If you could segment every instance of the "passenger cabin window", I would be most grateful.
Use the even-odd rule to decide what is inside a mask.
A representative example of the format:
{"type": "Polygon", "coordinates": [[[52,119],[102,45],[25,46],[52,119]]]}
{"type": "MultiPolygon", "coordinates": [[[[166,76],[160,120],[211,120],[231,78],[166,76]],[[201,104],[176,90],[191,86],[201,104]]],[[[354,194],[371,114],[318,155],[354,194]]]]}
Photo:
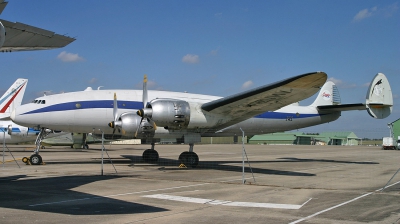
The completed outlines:
{"type": "Polygon", "coordinates": [[[45,104],[45,100],[42,100],[41,104],[45,104]]]}

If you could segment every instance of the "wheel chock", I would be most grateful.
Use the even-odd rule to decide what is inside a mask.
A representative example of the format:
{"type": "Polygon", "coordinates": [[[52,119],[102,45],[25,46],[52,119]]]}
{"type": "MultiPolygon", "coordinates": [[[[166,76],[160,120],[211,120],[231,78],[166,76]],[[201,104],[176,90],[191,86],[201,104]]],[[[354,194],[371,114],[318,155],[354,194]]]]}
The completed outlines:
{"type": "Polygon", "coordinates": [[[179,168],[187,168],[185,164],[181,163],[179,166],[179,168]]]}
{"type": "Polygon", "coordinates": [[[23,162],[27,165],[31,165],[30,162],[29,158],[25,157],[22,158],[22,162],[23,162]]]}

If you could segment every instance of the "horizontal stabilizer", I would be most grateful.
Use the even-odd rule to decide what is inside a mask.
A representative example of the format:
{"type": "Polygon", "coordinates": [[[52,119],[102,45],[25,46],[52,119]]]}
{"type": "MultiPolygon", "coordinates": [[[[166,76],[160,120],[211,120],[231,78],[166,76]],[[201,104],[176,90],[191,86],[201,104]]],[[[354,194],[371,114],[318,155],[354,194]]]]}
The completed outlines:
{"type": "Polygon", "coordinates": [[[323,111],[343,111],[360,110],[366,110],[366,104],[359,103],[357,104],[345,104],[335,105],[331,105],[317,106],[318,110],[323,111]]]}
{"type": "Polygon", "coordinates": [[[388,80],[383,73],[378,73],[374,78],[369,87],[366,97],[366,105],[368,112],[371,116],[375,118],[382,119],[387,117],[391,114],[393,105],[393,98],[391,88],[388,80]]]}

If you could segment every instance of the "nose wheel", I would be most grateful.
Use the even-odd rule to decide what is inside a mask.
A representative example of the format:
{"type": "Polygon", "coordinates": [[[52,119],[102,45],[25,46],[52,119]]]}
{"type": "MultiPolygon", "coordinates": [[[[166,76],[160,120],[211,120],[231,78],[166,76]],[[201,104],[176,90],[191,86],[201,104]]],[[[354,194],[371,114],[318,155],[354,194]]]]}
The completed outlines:
{"type": "Polygon", "coordinates": [[[31,155],[31,156],[29,160],[32,165],[38,165],[42,164],[42,157],[38,154],[35,154],[31,155]]]}
{"type": "Polygon", "coordinates": [[[29,157],[24,157],[22,158],[22,162],[23,162],[28,165],[39,165],[43,164],[43,162],[42,157],[38,154],[33,154],[28,158],[29,157]]]}

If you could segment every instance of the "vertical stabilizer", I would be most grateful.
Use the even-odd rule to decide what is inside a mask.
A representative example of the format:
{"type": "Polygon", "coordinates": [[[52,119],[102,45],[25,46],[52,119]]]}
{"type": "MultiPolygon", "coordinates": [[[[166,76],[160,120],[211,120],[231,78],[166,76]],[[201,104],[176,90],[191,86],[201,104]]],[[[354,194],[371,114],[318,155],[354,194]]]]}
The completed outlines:
{"type": "Polygon", "coordinates": [[[383,73],[378,73],[374,78],[371,83],[367,92],[366,99],[366,106],[369,113],[372,117],[380,119],[388,117],[391,114],[393,105],[393,98],[391,88],[388,80],[383,73]]]}
{"type": "Polygon", "coordinates": [[[18,78],[14,83],[3,95],[0,99],[0,118],[9,117],[12,110],[16,107],[21,105],[25,90],[27,85],[28,79],[26,79],[18,78]]]}
{"type": "Polygon", "coordinates": [[[315,100],[311,105],[311,106],[315,106],[334,105],[340,104],[340,97],[339,92],[335,84],[331,81],[327,81],[322,87],[318,94],[317,98],[315,100]]]}

